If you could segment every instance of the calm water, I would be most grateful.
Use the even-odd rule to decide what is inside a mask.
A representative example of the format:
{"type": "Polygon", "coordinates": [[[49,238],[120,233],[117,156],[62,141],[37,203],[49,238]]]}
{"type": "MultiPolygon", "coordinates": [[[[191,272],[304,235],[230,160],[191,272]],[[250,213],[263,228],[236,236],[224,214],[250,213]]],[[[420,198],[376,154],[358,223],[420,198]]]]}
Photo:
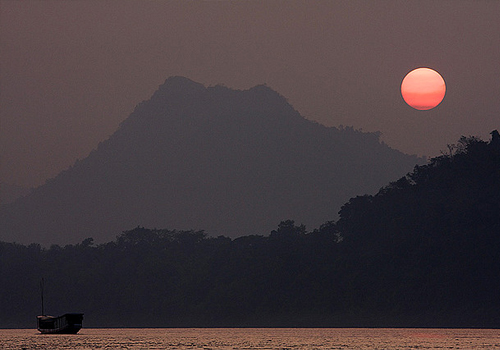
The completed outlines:
{"type": "Polygon", "coordinates": [[[500,330],[450,329],[290,329],[141,329],[84,329],[76,335],[41,335],[35,330],[0,330],[0,349],[195,349],[491,349],[500,348],[500,330]]]}

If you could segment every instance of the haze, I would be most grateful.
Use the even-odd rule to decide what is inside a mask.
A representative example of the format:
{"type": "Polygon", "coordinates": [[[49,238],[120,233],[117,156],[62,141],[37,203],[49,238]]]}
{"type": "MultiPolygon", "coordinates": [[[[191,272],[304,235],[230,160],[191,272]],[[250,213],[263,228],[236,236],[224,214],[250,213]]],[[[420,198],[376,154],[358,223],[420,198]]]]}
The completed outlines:
{"type": "Polygon", "coordinates": [[[496,1],[304,1],[142,1],[138,0],[76,1],[2,1],[0,16],[1,84],[0,109],[0,182],[35,187],[82,158],[117,129],[119,123],[132,112],[136,104],[148,98],[168,76],[181,75],[207,85],[223,84],[229,87],[241,89],[265,83],[283,95],[303,116],[329,126],[353,126],[368,131],[381,131],[383,140],[392,147],[410,154],[434,156],[463,135],[476,135],[488,139],[490,130],[500,128],[500,3],[496,1]],[[421,66],[431,67],[442,74],[447,84],[447,95],[440,106],[424,113],[412,109],[401,99],[399,85],[407,72],[421,66]]]}

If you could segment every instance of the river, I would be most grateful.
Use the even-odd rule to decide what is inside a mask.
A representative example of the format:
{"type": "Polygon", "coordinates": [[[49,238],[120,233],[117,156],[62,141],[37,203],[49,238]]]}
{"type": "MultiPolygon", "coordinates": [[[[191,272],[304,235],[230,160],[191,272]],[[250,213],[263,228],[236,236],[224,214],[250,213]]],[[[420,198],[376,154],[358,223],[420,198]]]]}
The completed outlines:
{"type": "Polygon", "coordinates": [[[195,328],[119,329],[83,329],[76,335],[42,335],[33,329],[0,329],[0,349],[171,349],[340,349],[491,349],[500,348],[500,330],[494,329],[433,329],[329,328],[219,328],[195,328]]]}

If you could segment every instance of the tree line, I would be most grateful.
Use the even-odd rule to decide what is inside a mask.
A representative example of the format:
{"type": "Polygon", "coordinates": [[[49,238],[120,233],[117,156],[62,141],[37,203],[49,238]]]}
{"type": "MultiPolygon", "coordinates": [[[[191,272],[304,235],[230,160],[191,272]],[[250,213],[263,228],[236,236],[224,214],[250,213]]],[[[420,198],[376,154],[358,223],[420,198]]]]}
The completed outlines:
{"type": "Polygon", "coordinates": [[[311,231],[292,220],[284,220],[269,235],[250,235],[232,239],[224,236],[212,237],[201,231],[183,231],[138,227],[124,232],[111,242],[96,245],[91,237],[75,245],[43,247],[35,243],[28,245],[0,242],[0,327],[34,327],[35,317],[40,311],[39,279],[45,279],[45,309],[48,313],[85,312],[84,327],[351,327],[499,327],[500,255],[500,149],[496,143],[463,137],[445,153],[383,188],[377,194],[354,197],[340,209],[339,220],[328,222],[311,231]]]}

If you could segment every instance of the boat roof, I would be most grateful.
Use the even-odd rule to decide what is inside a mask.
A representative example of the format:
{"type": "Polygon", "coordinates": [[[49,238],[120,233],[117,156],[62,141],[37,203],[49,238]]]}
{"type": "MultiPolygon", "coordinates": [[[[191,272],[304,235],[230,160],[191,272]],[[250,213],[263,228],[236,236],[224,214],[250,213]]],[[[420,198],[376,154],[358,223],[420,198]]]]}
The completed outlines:
{"type": "Polygon", "coordinates": [[[67,316],[78,316],[85,315],[82,313],[67,313],[62,315],[55,317],[57,316],[44,315],[40,315],[36,317],[42,320],[54,319],[55,318],[67,316]]]}

